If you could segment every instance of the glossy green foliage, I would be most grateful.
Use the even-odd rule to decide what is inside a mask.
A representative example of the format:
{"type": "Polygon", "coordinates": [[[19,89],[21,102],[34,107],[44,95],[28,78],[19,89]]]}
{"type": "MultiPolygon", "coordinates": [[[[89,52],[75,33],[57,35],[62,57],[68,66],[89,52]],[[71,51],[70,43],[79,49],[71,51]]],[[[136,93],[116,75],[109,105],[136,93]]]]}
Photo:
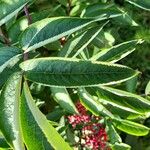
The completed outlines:
{"type": "Polygon", "coordinates": [[[59,105],[60,103],[60,106],[66,110],[68,112],[72,114],[77,114],[78,112],[78,111],[75,106],[71,99],[71,97],[70,97],[68,92],[66,88],[61,88],[51,87],[52,96],[53,96],[56,101],[56,103],[57,101],[59,105]]]}
{"type": "Polygon", "coordinates": [[[10,67],[15,65],[21,58],[22,54],[20,53],[22,53],[20,49],[16,47],[4,47],[0,48],[0,72],[3,72],[6,68],[10,66],[10,67]]]}
{"type": "Polygon", "coordinates": [[[45,148],[48,149],[52,149],[52,147],[56,149],[61,149],[71,150],[71,148],[69,146],[62,138],[53,127],[46,119],[44,115],[39,111],[35,104],[31,95],[28,87],[26,81],[24,84],[22,96],[21,100],[21,114],[20,112],[21,118],[21,126],[23,134],[23,137],[26,145],[29,150],[34,150],[39,149],[44,150],[45,148]]]}
{"type": "Polygon", "coordinates": [[[144,126],[137,123],[126,120],[118,119],[114,119],[114,124],[118,129],[128,133],[129,134],[137,136],[143,136],[148,134],[150,129],[144,126]]]}
{"type": "Polygon", "coordinates": [[[115,117],[102,105],[89,94],[85,89],[81,88],[80,88],[78,92],[79,96],[81,100],[81,102],[85,107],[87,109],[97,116],[101,115],[106,117],[109,116],[111,118],[115,117]]]}
{"type": "Polygon", "coordinates": [[[103,26],[101,27],[102,26],[98,26],[91,28],[88,30],[82,32],[77,35],[73,38],[72,38],[66,43],[65,44],[61,50],[59,54],[59,56],[70,57],[75,57],[81,53],[95,38],[102,30],[103,26]]]}
{"type": "Polygon", "coordinates": [[[133,109],[134,110],[140,113],[144,114],[149,113],[150,102],[142,97],[139,96],[131,93],[127,92],[112,88],[108,87],[101,86],[97,91],[98,91],[99,98],[104,100],[105,101],[112,103],[118,104],[118,105],[133,109]]]}
{"type": "MultiPolygon", "coordinates": [[[[12,43],[18,42],[18,38],[21,33],[28,27],[28,21],[27,17],[24,16],[20,18],[14,23],[12,25],[8,30],[8,33],[12,43]]],[[[49,10],[44,10],[44,11],[36,13],[31,14],[32,21],[33,23],[37,21],[41,20],[48,17],[49,13],[50,13],[49,10]]]]}
{"type": "Polygon", "coordinates": [[[121,59],[122,59],[134,51],[137,44],[140,43],[140,40],[132,40],[134,41],[129,41],[122,43],[118,45],[116,45],[108,49],[104,50],[101,51],[92,57],[91,60],[96,60],[109,62],[114,63],[120,60],[121,59]]]}
{"type": "Polygon", "coordinates": [[[150,81],[149,81],[146,87],[145,92],[146,95],[150,95],[150,81]]]}
{"type": "Polygon", "coordinates": [[[137,7],[150,11],[150,1],[148,0],[142,0],[144,1],[138,0],[125,0],[131,4],[136,6],[137,7]]]}
{"type": "MultiPolygon", "coordinates": [[[[86,149],[90,150],[107,149],[108,147],[113,150],[127,150],[136,149],[132,141],[127,141],[126,137],[131,136],[136,139],[140,136],[146,136],[149,138],[149,129],[150,104],[149,97],[150,93],[149,74],[149,55],[146,53],[149,48],[149,16],[150,4],[149,0],[79,0],[37,0],[0,0],[0,149],[4,150],[57,150],[86,149]],[[140,57],[136,57],[141,49],[140,57]],[[99,143],[96,142],[99,140],[104,140],[99,143]],[[99,148],[94,148],[96,144],[99,148]],[[105,141],[102,147],[100,146],[105,141]]],[[[149,150],[143,143],[142,150],[149,150]]],[[[143,137],[138,141],[143,141],[143,137]]]]}
{"type": "Polygon", "coordinates": [[[114,19],[113,20],[119,23],[119,24],[124,24],[124,25],[132,25],[132,26],[137,26],[137,23],[128,14],[118,7],[117,7],[115,5],[112,4],[109,5],[109,4],[102,4],[102,3],[98,3],[98,4],[91,5],[90,6],[83,10],[83,12],[81,16],[87,18],[87,17],[93,17],[96,18],[101,15],[100,15],[105,14],[109,17],[109,16],[116,16],[116,17],[114,17],[114,19]],[[118,15],[119,13],[120,15],[118,15]],[[117,17],[116,15],[118,15],[117,17]]]}
{"type": "Polygon", "coordinates": [[[92,86],[102,84],[113,84],[117,83],[122,82],[133,76],[137,74],[135,71],[130,68],[124,66],[118,65],[114,65],[107,63],[99,62],[85,61],[77,59],[59,58],[60,57],[56,58],[41,58],[37,59],[29,60],[21,64],[20,66],[25,72],[26,78],[32,81],[46,85],[53,86],[57,86],[64,87],[62,86],[71,87],[88,86],[92,86]]]}
{"type": "Polygon", "coordinates": [[[19,48],[15,47],[11,47],[5,46],[6,47],[1,47],[0,50],[0,86],[1,86],[6,82],[8,78],[13,72],[18,71],[19,71],[19,69],[18,65],[22,58],[22,52],[19,48]]]}
{"type": "Polygon", "coordinates": [[[32,1],[30,0],[14,0],[16,1],[12,0],[1,0],[0,3],[0,25],[3,25],[5,23],[19,12],[29,1],[32,1]]]}
{"type": "Polygon", "coordinates": [[[21,133],[20,128],[20,124],[19,109],[21,84],[21,77],[22,79],[21,73],[14,73],[9,79],[4,87],[3,86],[2,92],[0,98],[1,103],[0,104],[0,124],[0,128],[6,139],[11,146],[12,148],[17,149],[24,150],[23,142],[21,133]]]}
{"type": "Polygon", "coordinates": [[[64,17],[48,18],[35,23],[25,30],[22,34],[20,38],[20,42],[21,46],[24,50],[29,51],[38,48],[47,44],[55,41],[69,34],[71,34],[76,31],[77,31],[90,24],[93,22],[100,20],[104,20],[108,18],[104,15],[102,16],[101,16],[97,19],[84,19],[78,18],[64,17]],[[57,31],[56,29],[57,27],[57,31]]]}
{"type": "Polygon", "coordinates": [[[131,147],[128,145],[124,143],[116,143],[113,145],[111,145],[111,149],[114,150],[131,150],[131,147]]]}

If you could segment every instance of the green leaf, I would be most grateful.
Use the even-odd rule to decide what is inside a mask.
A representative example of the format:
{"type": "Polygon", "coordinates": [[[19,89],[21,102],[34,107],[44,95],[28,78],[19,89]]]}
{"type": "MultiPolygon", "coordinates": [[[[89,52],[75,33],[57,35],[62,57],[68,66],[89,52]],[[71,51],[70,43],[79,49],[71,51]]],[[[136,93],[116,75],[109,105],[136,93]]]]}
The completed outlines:
{"type": "Polygon", "coordinates": [[[137,92],[136,91],[138,80],[138,76],[136,76],[134,77],[129,80],[125,82],[123,86],[124,86],[126,91],[133,93],[137,92]]]}
{"type": "MultiPolygon", "coordinates": [[[[24,16],[20,18],[8,29],[8,34],[10,39],[12,43],[14,43],[18,42],[18,38],[22,31],[23,32],[28,26],[28,20],[26,16],[24,16]]],[[[50,14],[49,10],[46,10],[42,11],[38,13],[34,13],[30,14],[30,15],[32,19],[32,23],[36,22],[37,21],[41,20],[47,17],[48,17],[49,13],[50,14]]]]}
{"type": "Polygon", "coordinates": [[[22,53],[21,55],[22,51],[18,48],[16,47],[12,47],[4,46],[6,47],[1,47],[0,50],[0,86],[2,86],[5,82],[6,80],[7,82],[8,77],[15,72],[19,71],[20,67],[19,69],[18,65],[19,64],[21,59],[22,59],[22,53]]]}
{"type": "Polygon", "coordinates": [[[6,46],[4,44],[0,42],[0,48],[6,46]]]}
{"type": "Polygon", "coordinates": [[[150,95],[150,81],[149,81],[146,87],[145,92],[146,95],[150,95]]]}
{"type": "Polygon", "coordinates": [[[136,33],[135,38],[138,39],[143,39],[145,42],[150,43],[150,29],[149,28],[141,27],[136,33]]]}
{"type": "Polygon", "coordinates": [[[100,26],[94,27],[86,31],[80,33],[73,38],[72,38],[64,45],[59,54],[59,56],[72,57],[72,56],[75,57],[84,50],[93,39],[101,32],[103,27],[105,26],[103,25],[104,26],[100,26]]]}
{"type": "Polygon", "coordinates": [[[16,72],[20,71],[19,65],[20,61],[18,62],[17,63],[12,65],[8,65],[3,71],[3,72],[0,73],[0,86],[1,88],[4,84],[13,73],[16,72]]]}
{"type": "Polygon", "coordinates": [[[14,73],[8,80],[4,86],[1,93],[0,100],[0,128],[7,141],[11,146],[13,148],[17,150],[24,150],[23,141],[22,143],[22,138],[20,130],[19,104],[20,99],[21,83],[22,78],[21,73],[17,73],[14,73]]]}
{"type": "Polygon", "coordinates": [[[135,50],[135,46],[139,43],[141,43],[141,40],[131,40],[133,41],[128,41],[114,46],[108,49],[104,50],[101,51],[92,57],[91,60],[96,60],[109,62],[114,63],[125,57],[131,53],[135,50]]]}
{"type": "Polygon", "coordinates": [[[75,106],[71,99],[71,97],[70,97],[68,92],[66,88],[58,88],[52,87],[50,88],[51,90],[53,98],[57,101],[55,102],[58,102],[63,109],[72,114],[74,114],[78,113],[78,111],[75,106]]]}
{"type": "Polygon", "coordinates": [[[118,129],[131,135],[138,136],[144,136],[148,134],[150,129],[149,128],[145,126],[131,121],[120,119],[113,119],[113,123],[118,129]]]}
{"type": "Polygon", "coordinates": [[[71,128],[68,126],[66,130],[66,133],[67,141],[73,145],[76,144],[75,135],[71,128]]]}
{"type": "Polygon", "coordinates": [[[113,20],[118,22],[120,24],[130,25],[137,26],[137,24],[127,13],[120,9],[121,8],[116,7],[116,5],[112,4],[106,4],[98,3],[93,5],[89,5],[89,7],[88,7],[82,12],[81,16],[86,18],[87,17],[92,17],[96,18],[103,14],[107,14],[107,16],[114,16],[113,19],[113,20]],[[118,15],[119,14],[121,15],[118,15]]]}
{"type": "Polygon", "coordinates": [[[71,148],[69,146],[58,133],[56,130],[49,122],[46,118],[39,110],[36,106],[32,97],[29,90],[28,86],[26,82],[24,82],[24,84],[21,102],[21,125],[24,141],[26,145],[29,150],[36,150],[38,149],[43,150],[48,149],[48,150],[52,149],[52,147],[57,150],[63,149],[67,150],[71,150],[71,148]]]}
{"type": "Polygon", "coordinates": [[[115,8],[113,4],[108,5],[108,4],[97,3],[99,4],[90,5],[85,9],[83,11],[81,15],[81,17],[87,17],[85,18],[90,17],[97,17],[105,13],[106,15],[107,13],[107,16],[119,14],[122,15],[121,11],[118,9],[116,9],[116,6],[115,8]]]}
{"type": "Polygon", "coordinates": [[[111,144],[114,144],[118,142],[119,143],[123,142],[122,141],[121,137],[119,135],[115,129],[112,123],[110,122],[112,121],[107,120],[106,125],[106,131],[109,138],[111,144]]]}
{"type": "Polygon", "coordinates": [[[0,138],[0,148],[10,148],[10,146],[9,146],[4,138],[0,138]]]}
{"type": "Polygon", "coordinates": [[[108,102],[100,99],[98,99],[112,114],[116,116],[116,115],[121,117],[122,118],[131,120],[135,119],[139,117],[141,117],[141,113],[138,112],[130,108],[121,106],[119,104],[113,103],[108,102]]]}
{"type": "Polygon", "coordinates": [[[1,132],[0,133],[0,148],[10,148],[10,146],[9,146],[1,132]]]}
{"type": "Polygon", "coordinates": [[[11,150],[13,149],[5,148],[0,148],[0,150],[11,150]]]}
{"type": "Polygon", "coordinates": [[[124,26],[138,26],[138,24],[132,19],[130,15],[129,16],[127,12],[122,10],[123,9],[119,9],[122,13],[122,15],[113,19],[113,21],[117,24],[124,26]]]}
{"type": "Polygon", "coordinates": [[[61,42],[60,41],[56,41],[51,43],[50,43],[44,46],[47,50],[52,51],[60,50],[62,47],[61,42]]]}
{"type": "Polygon", "coordinates": [[[81,3],[73,7],[72,8],[69,15],[72,16],[79,16],[85,7],[87,7],[87,5],[86,4],[81,2],[81,3]]]}
{"type": "Polygon", "coordinates": [[[77,31],[90,24],[97,21],[104,20],[109,18],[105,13],[98,18],[96,19],[86,19],[71,17],[56,17],[44,19],[33,24],[28,27],[22,34],[20,38],[20,44],[23,49],[24,50],[28,51],[39,48],[40,47],[52,42],[56,41],[61,38],[67,35],[71,34],[76,31],[77,31]]]}
{"type": "Polygon", "coordinates": [[[52,121],[56,121],[60,120],[61,117],[67,114],[66,113],[66,112],[58,107],[57,106],[54,110],[53,108],[53,111],[47,114],[46,117],[47,119],[52,121]]]}
{"type": "Polygon", "coordinates": [[[78,95],[79,93],[80,100],[84,107],[93,113],[94,115],[99,116],[101,115],[105,117],[108,116],[111,118],[115,117],[101,104],[101,103],[96,100],[83,88],[79,88],[78,91],[78,95]]]}
{"type": "Polygon", "coordinates": [[[125,0],[128,2],[134,5],[135,6],[136,6],[142,9],[150,11],[150,1],[148,0],[125,0]]]}
{"type": "Polygon", "coordinates": [[[10,66],[14,66],[22,57],[21,50],[19,48],[15,47],[4,47],[0,48],[0,73],[3,72],[6,67],[8,68],[10,66]]]}
{"type": "Polygon", "coordinates": [[[97,50],[99,50],[105,47],[106,48],[110,48],[115,41],[114,37],[110,34],[112,33],[107,32],[106,33],[103,29],[98,36],[92,41],[92,44],[98,48],[100,48],[97,50]]]}
{"type": "Polygon", "coordinates": [[[60,4],[61,4],[67,7],[68,3],[68,1],[66,0],[58,0],[60,4]]]}
{"type": "Polygon", "coordinates": [[[142,97],[135,94],[134,94],[124,91],[109,87],[101,86],[97,89],[99,98],[102,99],[106,100],[107,102],[114,103],[118,105],[123,106],[136,111],[143,114],[149,113],[150,107],[150,102],[142,97]]]}
{"type": "Polygon", "coordinates": [[[40,84],[33,83],[30,85],[30,89],[31,93],[34,93],[32,94],[37,95],[43,92],[44,92],[44,88],[46,88],[44,86],[40,84]]]}
{"type": "Polygon", "coordinates": [[[111,149],[114,150],[131,150],[131,147],[128,145],[124,143],[116,143],[113,145],[111,145],[111,149]]]}
{"type": "Polygon", "coordinates": [[[7,22],[9,20],[19,12],[29,1],[32,1],[30,0],[14,0],[16,1],[12,0],[1,0],[0,3],[0,26],[7,22]]]}
{"type": "Polygon", "coordinates": [[[32,81],[46,85],[51,86],[57,86],[64,87],[64,86],[68,87],[89,86],[93,86],[101,84],[106,84],[108,85],[122,82],[127,80],[133,76],[134,76],[138,73],[136,72],[130,68],[121,65],[105,63],[103,62],[98,62],[86,61],[78,59],[66,58],[52,57],[54,58],[41,58],[29,60],[22,63],[21,63],[20,67],[25,71],[25,74],[26,78],[32,81]]]}

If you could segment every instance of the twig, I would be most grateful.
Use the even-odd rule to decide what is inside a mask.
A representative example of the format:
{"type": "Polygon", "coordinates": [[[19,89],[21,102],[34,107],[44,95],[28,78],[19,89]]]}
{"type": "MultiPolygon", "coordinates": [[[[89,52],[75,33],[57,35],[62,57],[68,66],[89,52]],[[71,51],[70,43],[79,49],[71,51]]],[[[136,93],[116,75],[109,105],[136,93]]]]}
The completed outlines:
{"type": "MultiPolygon", "coordinates": [[[[32,23],[32,19],[29,13],[28,8],[26,5],[24,8],[24,11],[28,21],[28,25],[30,25],[32,23]]],[[[24,61],[28,60],[29,56],[29,53],[27,52],[25,53],[24,53],[23,57],[24,61]]]]}
{"type": "Polygon", "coordinates": [[[32,24],[32,19],[29,13],[27,5],[26,7],[25,5],[24,10],[25,14],[28,20],[28,25],[32,24]]]}

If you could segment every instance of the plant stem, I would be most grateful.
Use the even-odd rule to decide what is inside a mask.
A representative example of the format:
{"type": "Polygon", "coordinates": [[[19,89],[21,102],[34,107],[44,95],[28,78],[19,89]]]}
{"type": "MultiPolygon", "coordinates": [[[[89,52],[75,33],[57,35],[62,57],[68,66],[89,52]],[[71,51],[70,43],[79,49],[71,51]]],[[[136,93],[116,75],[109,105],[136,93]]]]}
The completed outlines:
{"type": "Polygon", "coordinates": [[[67,9],[68,13],[68,17],[70,15],[71,7],[71,0],[68,0],[68,11],[67,9]]]}
{"type": "MultiPolygon", "coordinates": [[[[29,13],[28,8],[26,5],[24,8],[24,11],[28,21],[28,25],[30,25],[32,23],[32,19],[29,13]]],[[[25,51],[23,57],[24,61],[28,60],[29,56],[29,53],[27,51],[25,54],[25,51]]]]}
{"type": "Polygon", "coordinates": [[[7,37],[3,32],[1,26],[0,28],[0,35],[3,37],[5,44],[9,45],[10,43],[9,39],[7,37]]]}
{"type": "Polygon", "coordinates": [[[32,24],[32,19],[29,13],[27,5],[26,7],[25,5],[24,10],[25,14],[28,20],[28,25],[32,24]]]}

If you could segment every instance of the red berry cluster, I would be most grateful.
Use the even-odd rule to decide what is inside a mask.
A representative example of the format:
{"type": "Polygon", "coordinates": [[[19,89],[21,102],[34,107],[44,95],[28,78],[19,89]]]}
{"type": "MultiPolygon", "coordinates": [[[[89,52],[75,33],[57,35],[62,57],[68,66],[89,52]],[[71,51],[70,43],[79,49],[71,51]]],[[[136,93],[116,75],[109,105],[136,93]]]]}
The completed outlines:
{"type": "Polygon", "coordinates": [[[87,111],[83,105],[79,102],[76,103],[76,108],[78,109],[79,113],[79,114],[68,116],[68,120],[71,125],[75,130],[77,126],[78,125],[82,126],[81,133],[82,137],[79,137],[83,139],[81,140],[85,142],[82,143],[82,147],[91,148],[89,149],[96,150],[106,150],[107,148],[107,144],[106,144],[108,140],[107,135],[107,134],[104,127],[103,128],[102,124],[96,122],[100,119],[100,117],[94,116],[90,116],[87,112],[87,111]]]}
{"type": "Polygon", "coordinates": [[[101,149],[102,150],[106,149],[107,135],[105,131],[105,130],[100,123],[96,123],[89,125],[85,126],[82,130],[85,140],[85,147],[91,148],[93,150],[97,150],[101,149]]]}
{"type": "Polygon", "coordinates": [[[84,107],[80,102],[77,102],[76,105],[76,107],[79,113],[79,115],[77,114],[69,116],[68,115],[68,120],[69,122],[72,126],[74,128],[78,125],[80,125],[90,122],[90,117],[91,116],[87,115],[87,111],[84,107]]]}
{"type": "Polygon", "coordinates": [[[77,125],[81,125],[89,122],[90,121],[90,117],[86,115],[81,115],[83,116],[79,115],[71,115],[73,116],[68,116],[68,120],[70,124],[71,124],[73,128],[76,128],[77,125]]]}

